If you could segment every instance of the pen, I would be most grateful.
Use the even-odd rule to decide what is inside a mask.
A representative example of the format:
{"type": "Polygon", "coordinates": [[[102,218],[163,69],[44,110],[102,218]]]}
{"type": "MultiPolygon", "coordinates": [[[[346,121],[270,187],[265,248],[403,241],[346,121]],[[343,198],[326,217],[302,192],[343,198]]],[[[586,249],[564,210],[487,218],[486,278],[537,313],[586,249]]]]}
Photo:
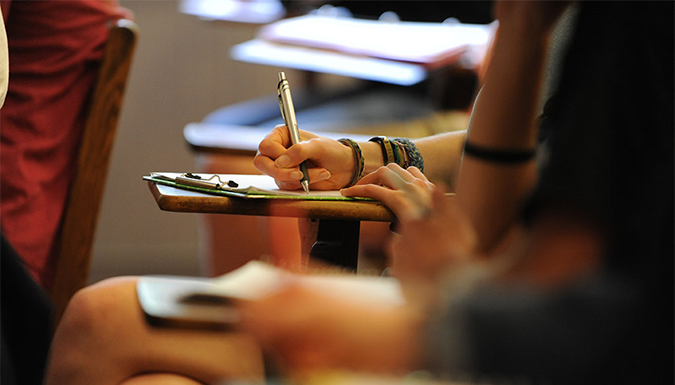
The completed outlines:
{"type": "MultiPolygon", "coordinates": [[[[282,117],[289,131],[292,143],[292,144],[296,144],[301,141],[294,108],[290,92],[289,85],[284,72],[279,72],[278,77],[279,81],[277,86],[278,100],[282,117]]],[[[303,175],[300,181],[303,189],[306,193],[309,193],[309,179],[306,162],[302,162],[299,167],[303,175]]]]}

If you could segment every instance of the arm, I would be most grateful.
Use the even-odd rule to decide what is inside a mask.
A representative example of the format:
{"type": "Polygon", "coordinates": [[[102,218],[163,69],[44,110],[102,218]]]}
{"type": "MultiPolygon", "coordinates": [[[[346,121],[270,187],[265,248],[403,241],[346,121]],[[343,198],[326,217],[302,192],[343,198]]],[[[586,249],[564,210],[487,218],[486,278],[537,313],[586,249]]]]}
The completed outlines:
{"type": "MultiPolygon", "coordinates": [[[[537,338],[528,339],[529,329],[520,327],[487,328],[493,340],[473,333],[482,326],[498,325],[506,317],[517,320],[510,325],[529,320],[531,324],[544,325],[541,337],[555,341],[560,335],[557,329],[546,328],[546,322],[559,322],[530,317],[532,313],[560,317],[559,308],[549,309],[541,303],[519,302],[523,282],[537,288],[560,285],[593,270],[598,250],[598,235],[594,226],[583,218],[564,209],[543,217],[527,243],[525,250],[527,266],[520,266],[503,279],[513,280],[521,285],[494,286],[497,297],[512,302],[514,306],[487,306],[485,314],[478,314],[482,322],[478,326],[455,322],[465,314],[463,305],[473,305],[471,298],[485,298],[484,292],[463,290],[466,278],[470,284],[475,278],[491,278],[486,274],[476,275],[478,266],[471,262],[463,269],[456,265],[454,277],[463,281],[450,282],[456,290],[443,293],[455,298],[447,309],[436,307],[440,291],[440,276],[448,262],[442,258],[420,266],[406,257],[393,262],[407,264],[416,270],[408,272],[422,279],[434,280],[434,291],[430,282],[410,280],[411,274],[401,280],[407,303],[400,306],[385,305],[374,306],[323,294],[308,287],[291,283],[278,293],[261,300],[241,303],[242,317],[240,327],[255,337],[266,350],[276,353],[282,368],[292,374],[321,370],[342,369],[371,373],[402,375],[418,369],[431,369],[442,374],[458,375],[468,370],[482,370],[469,354],[474,349],[463,349],[463,342],[473,344],[478,338],[485,353],[490,351],[490,344],[502,340],[500,332],[515,340],[515,344],[500,344],[499,349],[504,358],[515,361],[508,369],[521,376],[531,372],[517,373],[524,363],[519,360],[522,344],[534,343],[538,352],[553,357],[559,352],[539,343],[537,338]],[[583,267],[560,269],[560,261],[569,257],[567,250],[584,259],[583,267]],[[538,258],[549,253],[552,248],[562,253],[542,261],[538,258]],[[455,339],[458,333],[467,341],[455,339]]],[[[443,213],[428,223],[412,223],[401,231],[407,240],[394,242],[401,253],[416,249],[417,255],[428,252],[436,254],[439,243],[451,243],[456,257],[465,254],[457,245],[470,243],[439,239],[437,232],[445,236],[450,222],[440,223],[453,212],[460,223],[452,229],[454,239],[471,237],[462,226],[456,208],[440,200],[441,194],[434,194],[435,202],[443,213]],[[407,242],[415,234],[419,238],[432,239],[419,249],[407,242]]],[[[528,292],[534,295],[549,293],[545,290],[528,292]]],[[[579,324],[571,324],[567,330],[576,331],[579,324]]],[[[486,302],[479,302],[476,307],[485,306],[486,302]]],[[[531,360],[535,368],[538,361],[531,360]]]]}
{"type": "MultiPolygon", "coordinates": [[[[351,179],[355,166],[351,149],[334,140],[322,137],[305,131],[300,132],[305,141],[292,146],[285,126],[276,126],[259,145],[259,152],[254,159],[254,164],[258,170],[275,178],[280,188],[293,189],[301,188],[298,181],[301,177],[296,166],[307,159],[313,189],[339,189],[345,187],[351,179]]],[[[425,160],[425,173],[430,180],[450,182],[455,179],[458,171],[465,131],[440,134],[414,141],[425,160]]],[[[360,146],[365,160],[365,174],[369,174],[383,165],[383,159],[379,143],[361,142],[360,146]]]]}
{"type": "Polygon", "coordinates": [[[239,325],[242,330],[254,336],[268,352],[275,353],[274,358],[282,371],[290,375],[315,371],[341,369],[367,373],[388,373],[402,375],[414,370],[418,365],[416,359],[421,355],[418,351],[423,317],[416,309],[406,305],[396,306],[385,304],[379,306],[345,298],[338,298],[315,291],[311,287],[291,284],[263,300],[240,303],[242,317],[239,325]]]}
{"type": "Polygon", "coordinates": [[[603,278],[591,273],[597,269],[603,237],[597,226],[582,213],[563,207],[545,212],[533,225],[533,231],[525,236],[521,235],[506,254],[517,258],[518,264],[497,270],[474,265],[474,269],[456,271],[444,282],[443,299],[430,314],[429,323],[424,327],[425,341],[422,349],[428,369],[439,376],[477,375],[486,378],[496,373],[502,378],[528,378],[546,382],[553,379],[557,381],[569,375],[578,376],[580,362],[604,362],[608,358],[580,359],[579,352],[589,355],[608,353],[616,348],[597,349],[599,341],[606,343],[619,339],[614,322],[597,322],[598,319],[620,309],[622,305],[609,298],[631,301],[635,299],[619,293],[626,289],[625,282],[613,287],[604,286],[603,278]]]}
{"type": "MultiPolygon", "coordinates": [[[[534,150],[536,146],[536,112],[541,86],[550,33],[554,22],[565,6],[565,2],[497,2],[495,12],[500,22],[498,35],[490,65],[486,74],[485,85],[477,98],[467,136],[467,142],[486,149],[511,151],[534,150]]],[[[517,163],[500,163],[464,154],[457,186],[458,199],[463,209],[469,216],[478,234],[478,246],[480,251],[488,252],[496,246],[514,222],[520,206],[536,181],[536,166],[533,160],[517,163]]]]}

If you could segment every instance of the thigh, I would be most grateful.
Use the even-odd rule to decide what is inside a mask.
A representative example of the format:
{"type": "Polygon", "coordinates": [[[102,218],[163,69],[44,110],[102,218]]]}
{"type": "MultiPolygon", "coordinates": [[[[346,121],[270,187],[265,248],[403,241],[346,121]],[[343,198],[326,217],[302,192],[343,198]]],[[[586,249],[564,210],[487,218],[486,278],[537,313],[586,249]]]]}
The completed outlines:
{"type": "Polygon", "coordinates": [[[47,377],[47,385],[64,383],[77,384],[117,384],[135,375],[143,373],[167,373],[176,374],[208,383],[230,378],[262,379],[263,367],[260,351],[254,340],[245,334],[208,331],[151,327],[146,322],[137,297],[135,278],[117,278],[104,281],[78,292],[69,305],[54,338],[47,377]]]}

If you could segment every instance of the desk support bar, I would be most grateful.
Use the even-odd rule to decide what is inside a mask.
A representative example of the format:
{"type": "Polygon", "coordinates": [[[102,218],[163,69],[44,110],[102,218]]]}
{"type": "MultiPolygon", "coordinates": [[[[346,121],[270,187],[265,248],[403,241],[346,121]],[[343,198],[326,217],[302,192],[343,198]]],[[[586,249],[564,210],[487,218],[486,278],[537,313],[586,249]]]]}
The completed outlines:
{"type": "Polygon", "coordinates": [[[323,219],[319,221],[319,227],[316,241],[312,247],[310,253],[311,260],[321,261],[333,265],[344,267],[356,271],[358,260],[358,251],[359,241],[360,221],[332,220],[323,219]]]}

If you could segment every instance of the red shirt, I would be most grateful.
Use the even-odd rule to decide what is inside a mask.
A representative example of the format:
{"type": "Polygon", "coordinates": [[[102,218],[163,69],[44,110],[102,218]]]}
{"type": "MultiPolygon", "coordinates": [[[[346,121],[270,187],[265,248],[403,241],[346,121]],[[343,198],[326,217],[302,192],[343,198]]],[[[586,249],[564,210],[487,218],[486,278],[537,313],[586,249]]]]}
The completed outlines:
{"type": "Polygon", "coordinates": [[[5,103],[0,113],[0,219],[3,233],[23,259],[34,278],[45,288],[50,288],[54,271],[55,239],[60,223],[68,189],[71,182],[86,109],[86,101],[96,77],[108,31],[108,21],[129,16],[128,12],[109,1],[3,1],[1,5],[8,37],[10,68],[9,88],[5,103]]]}

